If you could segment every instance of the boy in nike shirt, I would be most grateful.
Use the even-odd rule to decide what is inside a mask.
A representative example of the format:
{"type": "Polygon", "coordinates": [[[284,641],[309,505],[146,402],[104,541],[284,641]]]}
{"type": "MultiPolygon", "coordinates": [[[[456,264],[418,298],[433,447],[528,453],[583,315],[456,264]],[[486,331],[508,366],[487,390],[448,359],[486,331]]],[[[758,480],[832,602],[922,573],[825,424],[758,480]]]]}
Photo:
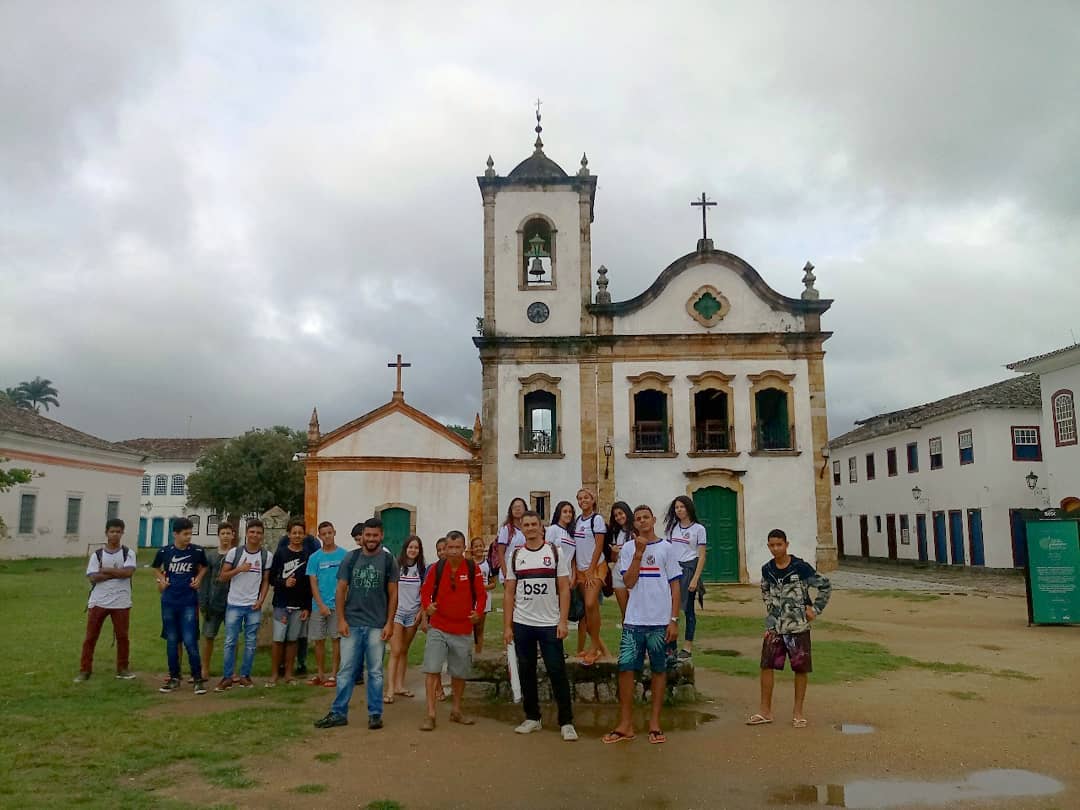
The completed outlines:
{"type": "Polygon", "coordinates": [[[178,647],[182,639],[195,683],[194,694],[205,694],[207,690],[203,675],[198,640],[199,588],[208,568],[204,550],[191,542],[193,524],[189,519],[182,517],[172,519],[173,545],[159,549],[152,564],[160,593],[163,629],[166,638],[169,678],[158,690],[163,693],[175,691],[180,685],[181,674],[178,647]]]}
{"type": "Polygon", "coordinates": [[[667,742],[660,725],[660,713],[665,698],[668,646],[678,639],[679,583],[682,573],[677,551],[671,544],[655,535],[655,518],[650,506],[640,505],[634,511],[634,525],[636,533],[634,541],[625,543],[620,554],[619,565],[629,595],[623,626],[618,660],[619,680],[620,722],[616,728],[601,739],[607,744],[631,740],[635,737],[632,716],[636,671],[643,669],[646,651],[650,660],[652,710],[650,719],[649,742],[655,744],[667,742]]]}
{"type": "Polygon", "coordinates": [[[312,600],[310,581],[306,570],[309,553],[304,543],[306,529],[302,520],[294,519],[288,525],[289,544],[274,553],[270,578],[274,586],[273,607],[273,637],[271,672],[273,679],[266,686],[276,686],[280,680],[279,665],[284,659],[284,677],[287,684],[292,682],[298,640],[308,619],[312,600]]]}

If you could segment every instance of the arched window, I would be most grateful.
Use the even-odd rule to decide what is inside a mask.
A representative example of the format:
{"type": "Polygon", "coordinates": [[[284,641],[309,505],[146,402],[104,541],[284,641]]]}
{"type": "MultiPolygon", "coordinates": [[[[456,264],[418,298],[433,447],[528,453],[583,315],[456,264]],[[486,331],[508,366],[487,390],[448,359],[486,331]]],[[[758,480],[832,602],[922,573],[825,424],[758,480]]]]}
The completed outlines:
{"type": "Polygon", "coordinates": [[[630,454],[656,455],[675,456],[671,402],[672,396],[670,384],[674,377],[651,371],[627,378],[630,383],[630,454]]]}
{"type": "Polygon", "coordinates": [[[734,377],[720,372],[706,372],[688,377],[692,384],[691,393],[691,454],[716,453],[735,453],[733,396],[730,384],[734,377]]]}
{"type": "Polygon", "coordinates": [[[1051,401],[1056,444],[1058,446],[1077,444],[1077,434],[1073,392],[1069,390],[1060,390],[1053,394],[1051,401]]]}
{"type": "Polygon", "coordinates": [[[219,520],[219,516],[216,514],[208,514],[206,521],[206,534],[210,536],[216,536],[218,532],[219,520]]]}
{"type": "Polygon", "coordinates": [[[519,265],[521,269],[520,289],[547,288],[555,288],[555,273],[556,249],[555,244],[556,230],[548,219],[540,216],[531,216],[519,230],[519,265]]]}
{"type": "Polygon", "coordinates": [[[197,537],[200,533],[200,516],[197,514],[192,514],[187,516],[192,523],[192,535],[197,537]]]}
{"type": "Polygon", "coordinates": [[[154,495],[158,495],[162,496],[167,494],[168,478],[165,474],[159,474],[154,477],[154,495]]]}
{"type": "Polygon", "coordinates": [[[561,456],[560,392],[559,385],[561,378],[541,373],[537,373],[518,379],[521,386],[519,397],[519,427],[520,435],[518,456],[528,455],[561,456]]]}
{"type": "Polygon", "coordinates": [[[141,492],[142,495],[147,496],[151,494],[151,476],[145,474],[142,479],[141,492]]]}
{"type": "Polygon", "coordinates": [[[758,374],[747,375],[751,385],[752,453],[763,452],[796,452],[796,446],[793,379],[795,375],[769,370],[758,374]]]}
{"type": "Polygon", "coordinates": [[[185,477],[181,474],[173,474],[171,481],[171,485],[170,494],[176,496],[181,496],[185,494],[185,477]]]}

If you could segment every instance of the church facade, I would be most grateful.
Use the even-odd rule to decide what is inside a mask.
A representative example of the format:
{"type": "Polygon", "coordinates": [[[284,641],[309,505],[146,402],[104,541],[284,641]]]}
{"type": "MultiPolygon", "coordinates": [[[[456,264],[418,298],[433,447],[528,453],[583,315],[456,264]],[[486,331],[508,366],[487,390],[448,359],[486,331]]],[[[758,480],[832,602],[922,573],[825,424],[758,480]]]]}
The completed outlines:
{"type": "Polygon", "coordinates": [[[383,517],[389,546],[396,550],[406,533],[419,533],[432,560],[434,541],[452,527],[492,541],[512,497],[522,497],[548,520],[558,500],[574,501],[579,487],[593,489],[606,516],[614,500],[649,504],[660,517],[675,495],[690,495],[708,532],[707,578],[713,581],[752,582],[769,556],[765,541],[770,528],[784,528],[794,553],[829,571],[837,563],[831,525],[823,344],[831,334],[821,330],[821,318],[832,302],[819,298],[809,262],[803,279],[806,289],[798,300],[778,294],[745,260],[716,248],[703,234],[694,251],[674,260],[647,290],[626,301],[612,301],[605,267],[593,268],[591,238],[597,183],[584,158],[573,176],[544,154],[538,119],[534,153],[502,177],[490,159],[479,181],[483,214],[483,313],[475,343],[482,364],[482,414],[470,443],[403,401],[400,379],[392,401],[324,436],[313,414],[306,465],[305,515],[310,526],[327,519],[343,528],[371,514],[383,517]]]}
{"type": "Polygon", "coordinates": [[[694,251],[674,260],[643,293],[622,302],[610,300],[606,267],[593,268],[591,237],[597,183],[584,155],[577,173],[569,175],[543,152],[539,122],[534,153],[504,177],[496,173],[492,159],[478,181],[483,203],[484,314],[476,344],[482,364],[482,524],[484,536],[493,537],[511,498],[521,496],[549,518],[554,502],[573,499],[580,486],[597,492],[605,516],[614,500],[648,504],[659,514],[677,494],[690,495],[709,534],[708,580],[754,581],[767,558],[766,537],[771,528],[785,529],[793,552],[827,570],[835,566],[836,552],[831,530],[823,344],[831,334],[821,330],[821,317],[832,303],[818,296],[811,265],[806,265],[802,298],[779,295],[749,263],[702,238],[694,251]]]}

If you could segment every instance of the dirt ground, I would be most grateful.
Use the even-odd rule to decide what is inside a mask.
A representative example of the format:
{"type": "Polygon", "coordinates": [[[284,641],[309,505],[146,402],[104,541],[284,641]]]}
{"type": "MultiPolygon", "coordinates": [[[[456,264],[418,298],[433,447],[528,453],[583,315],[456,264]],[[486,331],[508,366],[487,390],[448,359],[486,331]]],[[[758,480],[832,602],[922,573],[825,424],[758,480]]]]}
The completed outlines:
{"type": "MultiPolygon", "coordinates": [[[[853,787],[845,804],[839,786],[864,780],[957,781],[983,769],[1025,769],[1057,779],[1066,787],[1057,795],[994,800],[979,798],[937,806],[981,808],[1080,808],[1080,707],[1075,669],[1080,661],[1080,628],[1027,628],[1024,597],[975,591],[924,603],[837,590],[825,618],[859,628],[858,639],[882,643],[893,653],[926,661],[959,662],[1027,673],[1038,681],[907,668],[853,683],[811,686],[806,707],[811,726],[797,731],[790,726],[791,680],[778,681],[775,725],[750,728],[742,723],[757,704],[757,680],[698,671],[698,686],[706,701],[671,713],[668,744],[651,747],[643,733],[634,741],[605,747],[598,738],[615,724],[616,707],[577,707],[581,741],[565,744],[554,729],[523,737],[513,734],[519,707],[494,707],[477,700],[467,707],[479,716],[474,727],[451,726],[443,706],[435,733],[421,733],[422,699],[404,700],[386,709],[384,730],[368,732],[362,689],[354,695],[350,727],[314,733],[301,744],[246,764],[261,783],[244,790],[222,790],[184,778],[184,788],[165,791],[179,798],[208,805],[224,802],[247,808],[364,807],[374,800],[393,800],[408,808],[557,807],[752,808],[813,805],[818,784],[821,805],[866,807],[853,787]],[[849,737],[836,728],[842,723],[870,724],[875,733],[849,737]],[[293,792],[300,785],[323,786],[318,794],[293,792]],[[328,764],[314,758],[323,752],[342,755],[328,764]]],[[[759,616],[760,605],[755,588],[728,588],[727,594],[748,602],[707,603],[707,613],[759,616]]],[[[715,639],[747,655],[756,655],[756,639],[715,639]]],[[[312,721],[325,710],[329,695],[312,700],[312,721]]],[[[410,687],[422,694],[421,675],[410,671],[410,687]]],[[[829,639],[827,630],[818,630],[814,638],[829,639]]]]}

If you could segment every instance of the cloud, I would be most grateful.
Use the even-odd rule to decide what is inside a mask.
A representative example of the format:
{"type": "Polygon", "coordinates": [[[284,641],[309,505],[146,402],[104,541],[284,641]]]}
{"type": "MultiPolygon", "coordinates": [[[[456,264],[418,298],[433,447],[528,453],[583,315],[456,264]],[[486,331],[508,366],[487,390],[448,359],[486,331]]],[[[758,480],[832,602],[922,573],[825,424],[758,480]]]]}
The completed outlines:
{"type": "Polygon", "coordinates": [[[671,260],[693,248],[700,224],[688,201],[703,190],[720,203],[709,218],[716,244],[747,259],[781,293],[799,295],[802,263],[813,259],[823,295],[837,299],[823,326],[834,331],[826,363],[831,428],[838,433],[855,418],[927,400],[1007,376],[1003,363],[1071,341],[1080,187],[1068,180],[1080,143],[1080,114],[1075,104],[1080,12],[1070,3],[1041,3],[1037,13],[1010,3],[767,3],[744,9],[672,4],[660,19],[612,4],[550,4],[534,18],[499,4],[179,4],[113,3],[89,6],[20,2],[0,5],[0,317],[15,337],[0,345],[0,386],[41,373],[59,384],[64,421],[109,438],[186,433],[220,436],[267,423],[303,426],[314,403],[327,429],[383,403],[394,385],[387,363],[400,351],[414,364],[404,378],[409,401],[442,419],[470,424],[479,406],[479,362],[469,337],[482,306],[481,205],[474,179],[490,153],[503,174],[532,151],[531,99],[543,96],[545,151],[570,171],[586,151],[598,180],[593,260],[609,267],[615,299],[636,296],[671,260]]]}

